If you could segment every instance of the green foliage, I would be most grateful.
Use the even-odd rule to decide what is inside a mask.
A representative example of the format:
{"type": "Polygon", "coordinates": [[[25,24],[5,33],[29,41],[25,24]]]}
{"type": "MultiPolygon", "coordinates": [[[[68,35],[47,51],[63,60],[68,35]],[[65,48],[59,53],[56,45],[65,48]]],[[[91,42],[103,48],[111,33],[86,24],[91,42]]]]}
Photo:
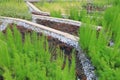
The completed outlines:
{"type": "Polygon", "coordinates": [[[120,0],[113,0],[113,4],[115,5],[119,5],[120,7],[120,0]]]}
{"type": "Polygon", "coordinates": [[[8,66],[9,68],[9,56],[8,51],[6,45],[8,45],[4,42],[0,40],[1,45],[0,46],[0,62],[1,60],[0,65],[1,67],[8,66]],[[3,58],[3,56],[4,56],[4,57],[3,58]]]}
{"type": "Polygon", "coordinates": [[[60,10],[59,11],[53,10],[50,12],[50,16],[55,17],[62,18],[62,14],[60,10]]]}
{"type": "Polygon", "coordinates": [[[119,21],[120,23],[119,15],[120,17],[119,13],[120,9],[119,11],[118,6],[115,6],[107,10],[104,16],[103,22],[103,26],[102,30],[98,31],[95,30],[92,25],[89,25],[93,22],[87,19],[85,19],[87,23],[82,26],[79,31],[80,43],[81,47],[86,50],[87,48],[87,53],[96,69],[96,74],[97,72],[98,78],[100,80],[119,80],[120,78],[119,79],[120,73],[119,75],[120,65],[120,58],[119,60],[120,54],[120,28],[119,21]],[[114,45],[112,47],[108,45],[111,39],[112,41],[113,39],[114,45]],[[91,29],[92,28],[94,29],[91,29]]]}
{"type": "MultiPolygon", "coordinates": [[[[61,70],[61,66],[63,62],[63,58],[62,56],[60,57],[61,53],[63,56],[63,53],[57,47],[57,54],[58,52],[57,59],[52,61],[50,59],[51,55],[49,51],[49,48],[48,43],[45,37],[46,36],[38,36],[36,32],[31,33],[27,33],[24,35],[25,37],[24,41],[21,34],[15,26],[12,30],[8,28],[6,31],[6,32],[4,35],[1,31],[0,34],[0,76],[1,74],[4,78],[4,80],[39,80],[37,79],[44,80],[74,80],[75,78],[75,61],[74,57],[72,60],[73,60],[70,72],[68,67],[65,67],[65,70],[61,70]]],[[[68,66],[68,63],[67,64],[68,66]]]]}
{"type": "Polygon", "coordinates": [[[67,1],[61,0],[56,1],[56,0],[49,2],[46,1],[46,2],[43,0],[43,2],[35,3],[33,4],[41,10],[46,12],[50,12],[52,17],[57,17],[61,18],[62,17],[61,14],[65,14],[67,16],[63,18],[68,18],[74,20],[80,21],[83,19],[81,18],[88,17],[93,17],[91,18],[98,22],[98,23],[95,24],[99,25],[97,24],[101,25],[101,21],[100,21],[103,15],[104,11],[99,11],[99,10],[97,11],[96,9],[100,8],[100,10],[104,10],[105,3],[106,5],[108,2],[108,0],[107,1],[103,0],[98,0],[100,1],[96,0],[93,0],[91,4],[93,9],[92,9],[90,13],[87,13],[87,9],[86,7],[88,6],[87,3],[90,3],[85,0],[80,1],[76,0],[67,1]],[[97,16],[93,15],[96,14],[97,14],[97,16]]]}
{"type": "Polygon", "coordinates": [[[109,29],[112,31],[112,36],[113,40],[119,40],[117,39],[119,35],[118,36],[120,29],[120,24],[119,26],[120,18],[119,20],[120,13],[119,15],[120,11],[118,4],[117,6],[113,6],[113,7],[108,9],[105,14],[104,17],[106,25],[105,28],[106,30],[109,29]],[[114,13],[113,14],[113,12],[114,12],[114,13]]]}
{"type": "MultiPolygon", "coordinates": [[[[94,30],[92,29],[91,22],[89,19],[84,19],[86,20],[82,19],[87,22],[86,23],[85,25],[84,23],[81,27],[79,31],[80,41],[81,42],[79,42],[84,51],[86,51],[87,53],[90,43],[90,41],[93,36],[90,34],[93,34],[94,30]]],[[[96,36],[95,34],[94,36],[96,36]]]]}
{"type": "Polygon", "coordinates": [[[70,19],[77,20],[79,20],[79,13],[78,9],[73,7],[73,8],[70,9],[70,19]]]}
{"type": "Polygon", "coordinates": [[[86,11],[85,10],[81,10],[77,7],[71,7],[69,11],[69,18],[73,20],[81,21],[83,17],[87,16],[86,15],[86,11]]]}

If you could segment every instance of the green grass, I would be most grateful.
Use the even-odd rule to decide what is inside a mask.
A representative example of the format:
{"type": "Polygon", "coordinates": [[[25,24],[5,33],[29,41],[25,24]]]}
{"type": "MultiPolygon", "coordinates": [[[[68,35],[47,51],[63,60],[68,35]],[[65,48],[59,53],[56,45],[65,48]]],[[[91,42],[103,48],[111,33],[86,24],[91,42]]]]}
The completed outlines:
{"type": "MultiPolygon", "coordinates": [[[[78,12],[81,10],[77,10],[81,8],[81,2],[75,1],[70,2],[72,1],[62,1],[58,0],[60,1],[54,1],[50,3],[46,2],[40,3],[42,2],[36,3],[34,3],[35,6],[39,8],[39,9],[43,11],[50,12],[51,15],[49,16],[55,17],[59,17],[60,18],[61,17],[62,19],[62,14],[67,14],[65,15],[70,16],[71,19],[73,17],[74,20],[75,19],[77,18],[74,18],[73,16],[72,16],[71,16],[71,11],[71,7],[73,11],[73,7],[77,12],[76,15],[77,13],[80,14],[78,12]]],[[[74,10],[72,13],[75,13],[74,10]]],[[[74,14],[73,15],[76,16],[74,14]]]]}
{"type": "Polygon", "coordinates": [[[12,31],[8,28],[5,34],[4,35],[1,31],[0,34],[0,76],[3,76],[4,78],[4,80],[40,80],[75,80],[75,61],[74,56],[72,60],[72,65],[70,71],[68,67],[68,61],[64,70],[61,70],[61,66],[63,63],[64,58],[62,57],[60,57],[60,53],[63,54],[59,49],[58,47],[57,52],[57,60],[50,60],[51,55],[49,49],[48,43],[45,37],[43,36],[37,36],[37,33],[33,32],[32,34],[27,33],[26,32],[24,41],[22,40],[22,36],[18,30],[17,30],[15,26],[12,31]]]}
{"type": "Polygon", "coordinates": [[[22,0],[0,0],[0,16],[12,17],[16,18],[20,18],[24,19],[31,20],[31,14],[30,14],[28,9],[24,1],[22,0]]]}
{"type": "Polygon", "coordinates": [[[62,18],[61,11],[53,10],[50,12],[50,16],[60,18],[62,18]]]}
{"type": "Polygon", "coordinates": [[[57,1],[49,3],[47,2],[41,2],[43,3],[39,2],[40,3],[34,3],[36,7],[38,7],[40,10],[48,12],[55,11],[56,10],[57,11],[61,11],[61,13],[66,14],[67,14],[70,8],[74,6],[79,6],[80,8],[80,5],[81,7],[80,2],[74,2],[76,1],[71,2],[67,1],[57,1]]]}

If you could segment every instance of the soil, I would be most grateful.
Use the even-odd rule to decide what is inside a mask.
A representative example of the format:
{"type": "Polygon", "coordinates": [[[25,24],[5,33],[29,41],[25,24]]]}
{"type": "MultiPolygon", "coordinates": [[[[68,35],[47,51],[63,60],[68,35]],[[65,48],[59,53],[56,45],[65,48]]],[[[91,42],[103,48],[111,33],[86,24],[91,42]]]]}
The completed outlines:
{"type": "Polygon", "coordinates": [[[0,25],[4,22],[0,21],[0,25]]]}
{"type": "Polygon", "coordinates": [[[0,75],[0,80],[4,80],[3,76],[0,75]]]}
{"type": "Polygon", "coordinates": [[[63,23],[55,22],[47,20],[36,19],[36,23],[44,25],[51,28],[65,32],[73,35],[78,36],[78,34],[79,26],[72,25],[63,23]]]}
{"type": "Polygon", "coordinates": [[[82,68],[81,70],[82,67],[81,65],[82,65],[80,62],[80,61],[76,53],[76,74],[79,79],[83,80],[87,80],[87,77],[85,76],[83,72],[84,72],[82,68]]]}
{"type": "MultiPolygon", "coordinates": [[[[67,45],[67,44],[62,42],[57,39],[50,36],[46,36],[47,40],[48,40],[49,48],[53,50],[50,50],[51,54],[51,59],[49,60],[53,60],[57,59],[56,55],[57,57],[57,52],[56,47],[59,47],[62,52],[64,52],[64,56],[63,54],[64,58],[64,60],[61,68],[63,71],[66,65],[66,59],[68,59],[69,64],[69,68],[70,68],[72,60],[72,55],[71,54],[73,49],[75,49],[71,46],[67,45]]],[[[76,76],[82,80],[87,80],[83,70],[82,66],[78,57],[77,56],[78,52],[76,51],[75,50],[76,58],[76,76]]],[[[32,34],[33,30],[22,27],[24,26],[16,25],[17,29],[19,30],[22,35],[23,40],[24,42],[25,34],[25,33],[29,33],[32,34]]],[[[15,24],[9,24],[10,29],[13,30],[13,28],[15,24]]],[[[38,33],[38,35],[42,36],[42,33],[38,33]]],[[[3,80],[2,77],[3,76],[0,76],[0,80],[3,80]]],[[[6,30],[4,30],[3,33],[6,33],[6,30]]]]}
{"type": "Polygon", "coordinates": [[[82,7],[87,10],[88,14],[89,13],[95,11],[100,11],[98,12],[103,11],[107,8],[104,6],[97,6],[91,3],[88,3],[82,7]],[[89,12],[89,11],[90,11],[91,12],[89,12]]]}
{"type": "Polygon", "coordinates": [[[32,12],[32,14],[37,15],[45,16],[49,16],[51,15],[47,14],[36,12],[32,12]]]}

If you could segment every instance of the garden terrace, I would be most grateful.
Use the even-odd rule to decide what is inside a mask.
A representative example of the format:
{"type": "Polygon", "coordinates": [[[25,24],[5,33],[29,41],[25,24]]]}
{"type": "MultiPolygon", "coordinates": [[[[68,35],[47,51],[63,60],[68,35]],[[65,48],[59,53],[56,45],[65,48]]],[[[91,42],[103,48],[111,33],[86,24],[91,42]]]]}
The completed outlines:
{"type": "MultiPolygon", "coordinates": [[[[103,16],[101,17],[104,18],[97,21],[94,21],[90,19],[90,20],[84,17],[84,20],[82,21],[86,21],[87,24],[86,25],[82,25],[80,31],[79,30],[80,36],[79,35],[80,39],[80,44],[82,48],[87,54],[90,58],[91,59],[93,64],[94,64],[96,69],[96,73],[98,74],[98,78],[101,80],[111,79],[115,80],[119,79],[118,74],[119,76],[119,65],[118,67],[119,63],[119,60],[117,56],[116,57],[114,56],[113,58],[113,55],[119,55],[119,41],[120,41],[118,37],[119,35],[118,36],[119,28],[119,24],[118,26],[119,19],[115,16],[118,16],[119,10],[118,11],[119,3],[118,4],[116,0],[115,4],[116,2],[115,6],[113,2],[113,4],[114,5],[109,8],[110,9],[105,10],[105,14],[99,15],[98,13],[99,17],[103,16]],[[92,25],[89,24],[93,24],[91,23],[95,24],[99,22],[102,23],[103,29],[104,30],[100,31],[100,34],[95,32],[92,28],[91,30],[92,25]],[[112,13],[112,10],[113,12],[115,8],[116,12],[117,13],[112,13]],[[114,44],[114,42],[117,42],[117,44],[114,44]],[[117,68],[116,70],[116,66],[117,64],[117,68]],[[111,75],[114,74],[115,76],[111,75]],[[111,44],[112,42],[112,45],[109,45],[111,44]],[[113,61],[110,60],[113,59],[113,61]],[[117,7],[116,5],[117,3],[117,7]],[[115,27],[114,25],[115,23],[115,27]],[[114,62],[115,60],[115,64],[114,62]],[[111,22],[112,21],[114,22],[111,22]],[[108,45],[110,46],[107,46],[108,45]],[[112,46],[112,49],[111,47],[112,46]],[[107,74],[108,73],[110,74],[107,74]]],[[[76,13],[75,15],[77,15],[76,13]]],[[[97,17],[96,15],[95,17],[97,17]]],[[[99,29],[98,30],[99,32],[99,29]]]]}
{"type": "MultiPolygon", "coordinates": [[[[55,54],[53,53],[50,55],[49,48],[46,41],[44,37],[37,37],[37,35],[34,31],[32,34],[32,31],[30,29],[28,30],[23,27],[24,26],[9,24],[10,28],[10,29],[8,28],[3,31],[5,33],[0,33],[1,40],[0,41],[1,46],[0,49],[0,53],[2,48],[2,52],[4,52],[4,54],[1,53],[0,56],[0,60],[4,61],[2,62],[0,62],[0,71],[2,72],[0,75],[2,80],[9,79],[16,79],[14,80],[22,79],[26,79],[24,80],[31,79],[46,79],[46,80],[50,78],[54,80],[57,79],[63,79],[65,78],[64,75],[62,76],[63,73],[69,73],[68,75],[70,75],[70,71],[74,70],[75,68],[74,66],[70,66],[74,64],[69,63],[70,67],[71,67],[70,70],[66,67],[65,68],[65,63],[63,64],[65,69],[63,70],[61,70],[62,58],[63,53],[57,52],[60,54],[56,54],[56,55],[60,55],[56,57],[58,58],[56,59],[51,58],[55,56],[55,54]],[[22,30],[22,31],[17,31],[17,29],[22,30]],[[21,36],[20,32],[23,34],[21,36]],[[36,76],[33,77],[33,75],[36,75],[36,76]],[[57,60],[56,62],[53,60],[57,60]],[[8,72],[9,70],[9,74],[7,74],[8,72]],[[6,43],[7,45],[3,44],[6,43]],[[14,77],[12,76],[13,74],[14,76],[14,77]],[[56,72],[53,71],[55,70],[56,72]],[[60,74],[59,72],[60,70],[60,74]],[[29,33],[31,34],[28,34],[29,33]],[[12,60],[14,61],[11,61],[12,60]],[[15,70],[12,70],[13,69],[15,70]],[[27,73],[28,72],[30,73],[27,73]],[[38,74],[38,77],[37,75],[38,74]]],[[[75,77],[75,72],[73,73],[71,73],[71,76],[68,78],[70,79],[74,79],[75,77]],[[73,74],[73,78],[72,76],[73,74]]],[[[68,64],[66,61],[66,66],[68,64]]],[[[74,59],[71,60],[74,62],[74,59]]],[[[51,44],[51,43],[52,42],[48,43],[51,44]]],[[[63,60],[65,61],[67,60],[63,60]]]]}
{"type": "MultiPolygon", "coordinates": [[[[96,25],[102,26],[102,22],[103,18],[104,10],[102,11],[98,11],[100,10],[96,11],[95,9],[92,8],[95,8],[97,7],[93,7],[91,8],[94,10],[89,10],[93,12],[91,15],[91,13],[87,13],[86,9],[87,11],[87,7],[84,7],[84,5],[82,10],[80,7],[81,6],[77,6],[73,7],[70,5],[69,5],[70,9],[68,10],[67,14],[62,13],[59,11],[43,12],[45,11],[39,10],[36,6],[35,8],[36,5],[31,4],[33,3],[27,2],[26,2],[29,7],[30,10],[32,14],[37,15],[48,16],[60,18],[65,18],[74,20],[79,21],[81,21],[84,17],[89,18],[90,18],[96,22],[95,26],[96,25]],[[79,8],[81,9],[78,9],[79,8]]],[[[77,2],[73,3],[75,5],[79,5],[80,2],[81,4],[81,0],[79,3],[77,2]],[[76,4],[74,3],[78,3],[76,4]]],[[[56,5],[58,3],[61,4],[61,2],[55,2],[56,5]]],[[[49,3],[47,4],[51,4],[53,3],[49,3]]],[[[69,3],[68,1],[67,4],[69,4],[69,3]]],[[[41,4],[43,3],[41,2],[40,2],[41,4]]],[[[88,7],[90,6],[88,5],[87,5],[88,7]]],[[[64,3],[63,1],[62,3],[64,3]]],[[[65,6],[64,8],[66,8],[65,6]]]]}
{"type": "Polygon", "coordinates": [[[55,28],[54,29],[69,33],[70,34],[77,36],[78,36],[78,33],[79,27],[81,24],[81,22],[75,21],[70,20],[66,19],[55,18],[43,16],[37,15],[33,15],[33,21],[39,24],[41,24],[47,26],[51,28],[55,28]]]}
{"type": "Polygon", "coordinates": [[[87,0],[87,2],[83,2],[79,1],[78,2],[72,1],[68,2],[68,1],[63,2],[62,0],[48,1],[42,1],[35,3],[30,3],[29,1],[17,0],[0,0],[0,11],[1,9],[0,18],[0,80],[39,80],[37,79],[44,80],[50,80],[48,79],[55,80],[119,80],[120,72],[120,34],[120,29],[119,24],[120,20],[119,15],[120,11],[119,6],[120,8],[120,1],[116,0],[110,0],[106,1],[102,0],[101,1],[95,0],[87,0]],[[48,12],[40,11],[47,6],[49,11],[45,10],[48,12]],[[55,10],[51,10],[56,5],[55,10]],[[31,18],[33,22],[26,20],[31,20],[31,18]],[[21,8],[18,6],[23,5],[21,8]],[[102,14],[98,14],[102,11],[102,14]],[[2,17],[6,15],[8,17],[2,17]],[[62,17],[67,18],[66,20],[62,17]],[[10,8],[12,10],[9,10],[9,6],[10,8]],[[28,7],[29,9],[31,11],[28,11],[28,7]],[[64,16],[61,14],[65,14],[64,16]],[[38,8],[34,7],[37,6],[38,8]],[[41,10],[37,9],[40,8],[41,10]]]}
{"type": "MultiPolygon", "coordinates": [[[[78,21],[71,20],[67,19],[58,18],[46,16],[46,12],[43,12],[41,11],[32,4],[28,2],[26,3],[30,6],[28,7],[33,9],[30,11],[33,13],[32,18],[33,22],[37,22],[36,23],[44,25],[49,27],[52,28],[65,32],[66,32],[73,35],[78,36],[79,25],[80,27],[82,23],[78,21]],[[34,14],[34,13],[38,13],[39,11],[39,16],[38,14],[34,14]]],[[[97,29],[100,29],[100,27],[99,25],[97,29]]]]}
{"type": "MultiPolygon", "coordinates": [[[[10,23],[14,23],[15,22],[16,24],[18,24],[19,26],[17,26],[18,29],[20,29],[22,34],[24,34],[24,32],[28,31],[27,32],[31,32],[31,30],[29,29],[27,30],[19,25],[21,25],[23,26],[23,23],[17,21],[22,21],[23,22],[22,20],[19,19],[13,19],[13,18],[6,18],[7,20],[5,20],[5,18],[3,16],[1,20],[3,21],[4,18],[4,21],[8,22],[10,24],[10,23]],[[13,20],[13,21],[12,21],[13,20]]],[[[68,47],[68,49],[70,49],[70,47],[68,47],[68,44],[65,44],[58,41],[58,39],[52,39],[52,38],[48,37],[48,41],[52,42],[51,41],[54,41],[54,43],[52,43],[53,44],[55,45],[55,44],[59,44],[61,48],[62,49],[64,50],[64,49],[67,49],[67,47],[68,47]],[[66,48],[65,48],[66,47],[66,48]]],[[[81,68],[77,67],[77,74],[79,78],[85,78],[84,74],[82,72],[85,72],[81,69],[82,67],[81,68]],[[80,74],[79,71],[82,71],[80,74]]],[[[81,63],[79,63],[79,61],[77,61],[77,65],[79,65],[80,67],[81,63]]],[[[77,60],[79,60],[78,54],[76,57],[77,60]],[[78,58],[78,59],[77,58],[78,58]]],[[[26,21],[26,23],[29,23],[26,21]]],[[[24,26],[27,26],[24,24],[24,26]]],[[[33,30],[35,30],[35,28],[33,30]]],[[[27,28],[28,28],[28,27],[27,28]]],[[[37,29],[38,30],[38,29],[37,29]]],[[[51,44],[51,43],[50,43],[51,44]]],[[[53,46],[53,45],[52,45],[53,46]]],[[[66,52],[66,51],[65,51],[66,52]]],[[[68,54],[68,53],[67,53],[68,54]]]]}
{"type": "MultiPolygon", "coordinates": [[[[34,23],[19,19],[10,18],[6,17],[1,17],[1,20],[6,22],[7,23],[16,23],[17,25],[21,25],[25,27],[26,28],[34,30],[38,32],[39,32],[39,31],[44,33],[47,35],[51,36],[55,38],[58,38],[58,39],[53,39],[54,41],[55,42],[57,42],[58,45],[58,43],[61,44],[61,46],[64,46],[62,47],[64,48],[60,47],[62,48],[60,49],[65,49],[66,46],[66,44],[62,44],[60,43],[62,42],[57,41],[61,39],[60,38],[56,37],[55,36],[57,35],[54,36],[49,34],[46,34],[46,31],[45,28],[46,30],[45,26],[40,25],[42,26],[40,27],[41,26],[34,23]],[[35,26],[37,27],[33,27],[33,28],[29,26],[35,26]],[[45,31],[41,31],[44,30],[45,30],[45,31]],[[27,25],[28,24],[30,25],[27,25]],[[36,29],[37,28],[39,29],[36,29]]],[[[77,58],[76,58],[78,62],[77,63],[79,62],[78,59],[83,62],[78,64],[81,64],[78,66],[82,65],[83,67],[83,73],[85,69],[87,74],[88,72],[86,71],[91,71],[91,68],[94,68],[89,66],[88,68],[86,65],[87,63],[87,66],[89,62],[90,63],[88,60],[88,58],[87,60],[83,53],[80,52],[80,55],[79,53],[77,58]],[[80,56],[81,54],[81,57],[78,57],[80,56]]],[[[72,42],[72,43],[73,45],[73,42],[74,41],[71,41],[69,43],[67,42],[64,43],[67,43],[67,46],[70,45],[71,45],[71,43],[72,42]]],[[[57,34],[60,34],[61,35],[60,31],[59,30],[57,34]]],[[[67,36],[65,32],[64,38],[66,36],[68,37],[68,34],[67,36]]],[[[93,75],[95,74],[93,73],[92,72],[93,76],[92,74],[91,77],[95,77],[93,75]]],[[[80,75],[79,71],[76,71],[78,72],[76,73],[79,74],[79,77],[80,75]]],[[[61,41],[64,42],[63,39],[62,41],[63,38],[64,37],[62,37],[61,41]]],[[[80,69],[80,68],[81,67],[78,68],[76,69],[82,71],[80,69]]],[[[74,45],[71,46],[76,47],[75,45],[74,45]]],[[[89,73],[87,76],[89,76],[90,79],[89,73]]],[[[52,38],[47,37],[50,39],[52,38]]],[[[66,40],[64,41],[67,41],[67,37],[66,40]]],[[[47,30],[50,31],[50,30],[51,29],[47,30]]],[[[90,72],[89,72],[90,74],[92,73],[90,72]]],[[[30,31],[29,29],[28,31],[30,31]]],[[[57,31],[56,29],[55,31],[57,31]]],[[[76,37],[72,37],[74,38],[76,37]]],[[[75,40],[77,39],[73,39],[75,40]]],[[[56,44],[54,43],[54,45],[56,44]]],[[[78,47],[77,49],[79,49],[78,47]]],[[[81,74],[84,75],[82,73],[81,74]]],[[[83,77],[85,76],[81,76],[83,77]]],[[[24,29],[23,30],[24,32],[24,29]]]]}
{"type": "MultiPolygon", "coordinates": [[[[45,16],[37,15],[33,15],[32,19],[33,17],[33,22],[35,22],[39,24],[41,24],[47,26],[51,28],[55,28],[54,29],[69,33],[70,34],[77,36],[78,36],[78,32],[81,25],[84,24],[86,24],[78,21],[77,21],[66,19],[57,18],[45,16]]],[[[95,26],[93,27],[97,30],[99,30],[103,27],[99,26],[95,26]]]]}

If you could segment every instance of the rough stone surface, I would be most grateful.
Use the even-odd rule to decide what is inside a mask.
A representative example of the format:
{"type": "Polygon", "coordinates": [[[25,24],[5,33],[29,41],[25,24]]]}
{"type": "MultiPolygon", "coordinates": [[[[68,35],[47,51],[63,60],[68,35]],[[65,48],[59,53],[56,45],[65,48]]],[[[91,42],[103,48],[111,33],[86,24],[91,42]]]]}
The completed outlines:
{"type": "MultiPolygon", "coordinates": [[[[4,28],[1,29],[5,29],[5,26],[4,25],[7,25],[8,23],[16,23],[18,25],[24,26],[25,28],[31,29],[37,32],[41,32],[44,33],[45,35],[49,35],[60,40],[61,41],[68,44],[76,48],[78,47],[78,42],[77,42],[77,39],[73,36],[74,39],[71,38],[72,37],[72,35],[70,35],[66,33],[61,32],[59,30],[57,34],[57,30],[54,30],[54,29],[48,28],[46,26],[43,26],[41,25],[41,26],[39,25],[39,26],[36,25],[32,25],[22,21],[24,21],[16,20],[16,19],[10,19],[10,18],[1,18],[2,21],[4,21],[4,23],[2,27],[4,27],[4,28]],[[66,38],[65,36],[71,36],[70,38],[66,38]],[[56,32],[52,32],[52,30],[54,31],[56,31],[56,32]],[[51,29],[51,31],[49,29],[51,29]],[[42,27],[40,28],[40,27],[42,27]],[[61,33],[59,34],[59,33],[61,33]],[[40,26],[40,27],[39,27],[40,26]]],[[[29,22],[32,23],[32,22],[29,22]]]]}
{"type": "Polygon", "coordinates": [[[48,20],[49,21],[63,23],[68,24],[76,26],[79,26],[77,27],[81,26],[82,23],[81,22],[68,19],[55,18],[46,16],[34,15],[33,14],[32,18],[35,22],[37,20],[35,19],[48,20]]]}
{"type": "Polygon", "coordinates": [[[94,71],[95,70],[91,63],[91,62],[85,55],[82,51],[81,48],[78,48],[79,54],[78,56],[80,60],[84,70],[85,75],[87,76],[87,80],[97,80],[97,78],[94,71]]]}
{"type": "Polygon", "coordinates": [[[44,12],[40,10],[31,3],[27,1],[26,3],[31,13],[34,14],[38,15],[49,16],[50,14],[51,13],[45,12],[44,12]]]}

